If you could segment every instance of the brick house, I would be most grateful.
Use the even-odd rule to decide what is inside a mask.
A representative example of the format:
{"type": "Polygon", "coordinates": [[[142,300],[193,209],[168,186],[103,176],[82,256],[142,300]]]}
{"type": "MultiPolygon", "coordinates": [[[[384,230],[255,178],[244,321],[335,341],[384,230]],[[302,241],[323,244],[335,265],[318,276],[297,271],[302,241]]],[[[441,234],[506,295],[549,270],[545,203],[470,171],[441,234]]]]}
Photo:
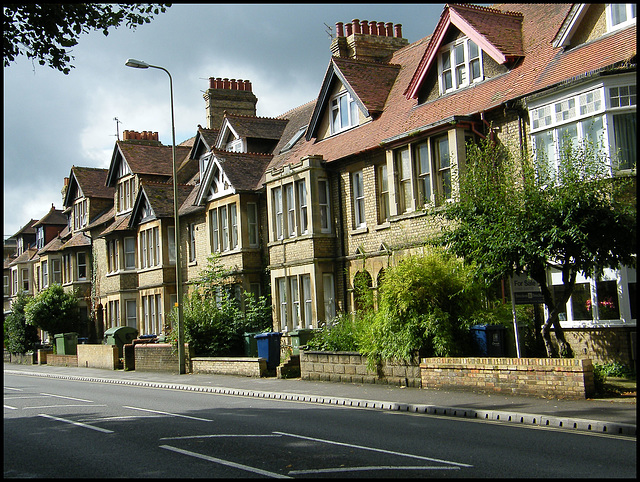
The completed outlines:
{"type": "MultiPolygon", "coordinates": [[[[274,304],[274,330],[286,331],[300,327],[316,327],[318,322],[329,319],[335,309],[350,311],[358,307],[353,291],[354,279],[361,277],[374,290],[379,287],[385,269],[406,255],[420,251],[433,225],[425,208],[456,198],[456,177],[464,171],[466,142],[490,137],[509,146],[548,154],[558,147],[558,133],[568,130],[574,138],[605,137],[608,153],[622,152],[621,164],[611,166],[615,175],[635,175],[635,67],[636,39],[635,10],[628,5],[545,5],[523,4],[488,8],[465,5],[447,5],[433,34],[408,46],[401,41],[401,27],[373,22],[338,23],[331,46],[332,56],[303,138],[288,151],[276,153],[265,177],[268,214],[269,263],[274,304]]],[[[609,354],[618,352],[628,362],[632,357],[636,320],[634,267],[609,270],[605,280],[581,280],[581,287],[567,307],[565,323],[579,356],[606,357],[601,345],[609,345],[609,354]],[[573,306],[590,299],[595,307],[600,297],[613,298],[617,307],[610,319],[599,318],[593,311],[581,313],[573,306]]],[[[556,274],[548,273],[555,285],[556,274]]]]}

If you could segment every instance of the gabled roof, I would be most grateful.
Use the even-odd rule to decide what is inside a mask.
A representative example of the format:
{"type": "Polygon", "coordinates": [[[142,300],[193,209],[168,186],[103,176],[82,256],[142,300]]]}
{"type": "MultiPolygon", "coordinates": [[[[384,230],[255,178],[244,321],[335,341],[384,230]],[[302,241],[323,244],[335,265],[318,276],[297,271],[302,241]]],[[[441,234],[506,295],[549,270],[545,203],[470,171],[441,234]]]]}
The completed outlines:
{"type": "Polygon", "coordinates": [[[72,238],[65,242],[61,249],[91,246],[92,242],[91,238],[87,236],[84,232],[77,232],[72,238]]]}
{"type": "MultiPolygon", "coordinates": [[[[123,232],[132,231],[129,227],[129,222],[131,217],[131,213],[115,218],[113,216],[113,210],[111,210],[111,223],[96,237],[104,237],[109,234],[115,232],[123,232]]],[[[95,223],[94,227],[98,225],[100,223],[95,223]]]]}
{"type": "Polygon", "coordinates": [[[114,197],[114,188],[106,185],[107,176],[109,171],[107,169],[83,167],[72,166],[69,178],[69,184],[65,196],[63,205],[67,207],[71,205],[75,199],[83,196],[87,198],[103,198],[108,199],[114,197]]]}
{"type": "Polygon", "coordinates": [[[68,223],[68,219],[62,210],[56,210],[53,204],[50,211],[42,218],[33,225],[34,228],[45,225],[55,225],[66,226],[68,223]]]}
{"type": "Polygon", "coordinates": [[[54,237],[51,241],[38,251],[38,255],[42,255],[51,252],[57,252],[62,250],[67,239],[66,239],[70,234],[70,230],[67,225],[56,237],[54,237]]]}
{"type": "Polygon", "coordinates": [[[245,139],[250,138],[279,140],[285,128],[288,121],[286,119],[251,116],[234,114],[225,112],[222,124],[216,145],[219,148],[223,148],[222,143],[230,129],[239,137],[245,139]]]}
{"type": "MultiPolygon", "coordinates": [[[[147,175],[171,177],[173,174],[173,157],[172,146],[139,144],[134,142],[126,141],[116,141],[112,158],[107,177],[107,186],[115,186],[117,179],[118,170],[120,163],[124,160],[133,174],[140,175],[147,175]]],[[[187,146],[176,146],[176,158],[177,162],[182,160],[189,152],[191,148],[187,146]]]]}
{"type": "Polygon", "coordinates": [[[192,159],[197,159],[203,153],[210,151],[216,144],[219,133],[219,129],[206,129],[199,125],[198,124],[198,129],[188,156],[192,159]]]}
{"type": "Polygon", "coordinates": [[[32,247],[28,247],[30,248],[24,250],[21,254],[8,264],[11,267],[23,263],[31,261],[37,256],[37,249],[32,247]]]}
{"type": "Polygon", "coordinates": [[[401,66],[361,60],[332,57],[323,80],[320,93],[313,112],[306,135],[307,140],[311,139],[314,135],[324,112],[327,108],[332,88],[336,81],[340,81],[351,95],[360,109],[367,117],[379,114],[383,109],[389,94],[399,71],[401,66]]]}
{"type": "Polygon", "coordinates": [[[589,7],[589,4],[584,4],[576,3],[571,9],[553,41],[553,47],[565,46],[569,44],[572,36],[580,28],[581,21],[589,7]]]}
{"type": "Polygon", "coordinates": [[[504,64],[524,55],[524,50],[522,42],[522,14],[471,5],[459,5],[446,5],[426,51],[417,69],[406,90],[407,97],[416,98],[423,80],[430,69],[434,68],[438,52],[443,45],[448,33],[452,26],[458,29],[476,43],[479,47],[499,64],[504,64]]]}
{"type": "Polygon", "coordinates": [[[247,153],[239,153],[216,149],[212,149],[213,156],[207,167],[204,178],[200,184],[197,196],[196,195],[195,204],[200,205],[204,201],[210,190],[214,172],[218,169],[230,184],[229,189],[229,193],[244,191],[252,191],[261,189],[262,185],[261,181],[264,173],[274,155],[269,154],[247,153]]]}
{"type": "MultiPolygon", "coordinates": [[[[174,196],[173,187],[172,183],[143,182],[137,195],[128,225],[129,230],[141,221],[140,217],[145,206],[148,206],[153,214],[153,219],[168,218],[174,217],[174,206],[173,202],[174,196]]],[[[189,185],[181,184],[177,184],[178,198],[178,206],[182,205],[194,187],[189,185]]]]}
{"type": "Polygon", "coordinates": [[[12,238],[17,238],[21,234],[31,234],[35,235],[35,229],[33,226],[39,221],[35,219],[31,219],[28,223],[24,225],[21,229],[12,236],[12,238]]]}

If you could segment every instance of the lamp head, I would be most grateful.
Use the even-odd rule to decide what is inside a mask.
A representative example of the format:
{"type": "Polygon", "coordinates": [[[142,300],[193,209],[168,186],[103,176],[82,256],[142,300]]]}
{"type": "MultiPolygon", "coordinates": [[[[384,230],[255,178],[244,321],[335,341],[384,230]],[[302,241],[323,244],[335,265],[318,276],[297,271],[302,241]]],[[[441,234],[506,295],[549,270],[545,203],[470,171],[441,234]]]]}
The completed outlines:
{"type": "Polygon", "coordinates": [[[134,59],[128,59],[125,64],[125,65],[129,67],[136,68],[144,69],[149,68],[149,64],[143,61],[141,61],[134,59]]]}

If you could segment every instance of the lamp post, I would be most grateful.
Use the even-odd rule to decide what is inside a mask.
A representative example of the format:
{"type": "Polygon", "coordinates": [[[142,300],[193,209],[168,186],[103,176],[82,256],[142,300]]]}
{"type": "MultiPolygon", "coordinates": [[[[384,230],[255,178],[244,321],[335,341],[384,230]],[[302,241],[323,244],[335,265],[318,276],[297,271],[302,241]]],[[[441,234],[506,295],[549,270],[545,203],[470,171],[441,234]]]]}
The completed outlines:
{"type": "Polygon", "coordinates": [[[173,92],[172,79],[170,72],[166,69],[162,67],[149,64],[145,62],[133,59],[128,59],[125,64],[128,67],[144,69],[153,68],[166,72],[169,77],[170,87],[172,135],[173,184],[173,190],[174,198],[173,202],[174,212],[174,216],[176,279],[176,292],[177,300],[176,304],[178,311],[178,352],[179,374],[185,374],[185,360],[182,299],[182,284],[180,248],[180,235],[178,209],[177,171],[176,156],[175,130],[173,92]]]}

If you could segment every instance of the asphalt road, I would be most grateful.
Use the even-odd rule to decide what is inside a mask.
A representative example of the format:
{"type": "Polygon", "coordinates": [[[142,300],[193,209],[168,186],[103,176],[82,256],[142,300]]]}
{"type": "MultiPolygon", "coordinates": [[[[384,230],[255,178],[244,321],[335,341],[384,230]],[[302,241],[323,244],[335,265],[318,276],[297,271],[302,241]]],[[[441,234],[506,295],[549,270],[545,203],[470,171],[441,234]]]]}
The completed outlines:
{"type": "Polygon", "coordinates": [[[5,374],[4,383],[4,477],[148,477],[163,478],[184,477],[235,478],[258,477],[403,477],[531,477],[636,477],[636,439],[631,437],[573,432],[539,427],[493,423],[470,420],[285,401],[59,379],[38,378],[5,374]]]}

